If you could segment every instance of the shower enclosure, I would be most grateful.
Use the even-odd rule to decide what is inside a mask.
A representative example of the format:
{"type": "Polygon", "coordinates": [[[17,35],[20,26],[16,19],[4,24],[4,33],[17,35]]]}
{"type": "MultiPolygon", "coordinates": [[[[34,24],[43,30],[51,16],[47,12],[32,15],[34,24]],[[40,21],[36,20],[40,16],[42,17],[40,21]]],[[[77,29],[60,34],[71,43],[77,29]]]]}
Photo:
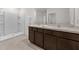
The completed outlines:
{"type": "Polygon", "coordinates": [[[0,41],[3,40],[14,37],[19,35],[24,34],[24,26],[25,22],[24,24],[25,20],[25,16],[24,11],[25,13],[24,9],[18,8],[0,8],[0,41]]]}

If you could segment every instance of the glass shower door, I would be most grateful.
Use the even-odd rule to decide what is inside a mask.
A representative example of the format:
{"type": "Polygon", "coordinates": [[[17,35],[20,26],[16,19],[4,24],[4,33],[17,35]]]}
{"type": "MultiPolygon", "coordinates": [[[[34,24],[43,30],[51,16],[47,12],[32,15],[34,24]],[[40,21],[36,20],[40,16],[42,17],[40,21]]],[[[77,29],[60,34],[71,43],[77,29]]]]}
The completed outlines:
{"type": "Polygon", "coordinates": [[[17,21],[19,22],[17,22],[18,28],[18,32],[20,33],[24,33],[25,20],[25,18],[24,9],[20,9],[22,8],[18,9],[18,17],[17,21]]]}

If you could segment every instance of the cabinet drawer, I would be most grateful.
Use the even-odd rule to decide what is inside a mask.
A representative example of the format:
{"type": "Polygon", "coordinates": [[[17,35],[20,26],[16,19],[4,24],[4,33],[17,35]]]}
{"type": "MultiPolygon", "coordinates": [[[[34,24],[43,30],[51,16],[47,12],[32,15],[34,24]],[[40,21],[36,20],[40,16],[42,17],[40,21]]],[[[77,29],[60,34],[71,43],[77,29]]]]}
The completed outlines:
{"type": "Polygon", "coordinates": [[[64,38],[63,37],[63,32],[59,31],[53,31],[53,35],[60,37],[64,38]]]}
{"type": "Polygon", "coordinates": [[[52,34],[50,35],[54,34],[52,32],[54,31],[50,30],[44,30],[44,33],[48,34],[52,34]]]}
{"type": "Polygon", "coordinates": [[[38,32],[43,32],[43,29],[39,28],[38,27],[38,32]]]}
{"type": "Polygon", "coordinates": [[[79,41],[79,34],[71,33],[64,32],[63,34],[64,38],[70,39],[74,40],[79,41]]]}

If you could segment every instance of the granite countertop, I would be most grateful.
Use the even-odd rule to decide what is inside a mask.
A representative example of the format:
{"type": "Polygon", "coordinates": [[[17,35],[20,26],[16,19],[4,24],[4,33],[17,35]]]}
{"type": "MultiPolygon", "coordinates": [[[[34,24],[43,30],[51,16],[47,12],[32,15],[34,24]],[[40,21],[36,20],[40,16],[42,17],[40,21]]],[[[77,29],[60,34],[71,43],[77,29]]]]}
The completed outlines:
{"type": "Polygon", "coordinates": [[[66,32],[75,33],[79,34],[79,28],[77,27],[72,27],[60,26],[55,26],[43,25],[29,25],[32,27],[36,27],[40,28],[53,30],[62,31],[66,32]]]}

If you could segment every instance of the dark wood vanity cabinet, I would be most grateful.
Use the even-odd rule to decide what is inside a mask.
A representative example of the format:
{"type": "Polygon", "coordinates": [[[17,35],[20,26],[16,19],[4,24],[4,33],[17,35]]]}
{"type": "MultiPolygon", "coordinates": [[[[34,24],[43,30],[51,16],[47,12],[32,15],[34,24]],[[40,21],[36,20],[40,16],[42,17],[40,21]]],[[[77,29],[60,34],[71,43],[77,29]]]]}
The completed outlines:
{"type": "Polygon", "coordinates": [[[63,39],[61,38],[57,40],[57,49],[60,50],[72,50],[76,49],[76,44],[74,43],[77,43],[71,40],[63,39]]]}
{"type": "Polygon", "coordinates": [[[51,50],[56,50],[56,42],[57,38],[48,34],[45,34],[44,37],[44,49],[51,50]]]}
{"type": "Polygon", "coordinates": [[[34,32],[32,27],[29,27],[29,40],[34,43],[34,32]]]}
{"type": "Polygon", "coordinates": [[[29,40],[33,43],[40,47],[45,49],[46,50],[79,50],[79,34],[72,33],[60,31],[52,30],[46,29],[35,27],[29,27],[29,40]]]}
{"type": "Polygon", "coordinates": [[[63,37],[67,39],[76,40],[74,41],[79,41],[79,34],[73,33],[63,32],[63,37]]]}
{"type": "Polygon", "coordinates": [[[38,46],[43,48],[43,33],[39,32],[35,32],[35,44],[39,45],[38,46]]]}
{"type": "Polygon", "coordinates": [[[39,29],[35,27],[29,27],[29,40],[33,43],[37,45],[42,48],[43,48],[43,29],[39,28],[39,29]]]}
{"type": "Polygon", "coordinates": [[[75,50],[79,50],[79,42],[75,42],[76,48],[75,50]]]}

